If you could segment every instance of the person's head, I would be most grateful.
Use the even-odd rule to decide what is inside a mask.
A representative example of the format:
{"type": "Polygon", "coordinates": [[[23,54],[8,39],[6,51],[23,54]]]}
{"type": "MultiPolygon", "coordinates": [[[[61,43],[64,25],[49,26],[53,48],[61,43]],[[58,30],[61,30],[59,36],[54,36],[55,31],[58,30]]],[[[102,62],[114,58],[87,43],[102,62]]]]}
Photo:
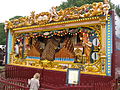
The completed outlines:
{"type": "Polygon", "coordinates": [[[39,73],[35,73],[33,77],[33,78],[38,79],[40,79],[40,74],[39,73]]]}

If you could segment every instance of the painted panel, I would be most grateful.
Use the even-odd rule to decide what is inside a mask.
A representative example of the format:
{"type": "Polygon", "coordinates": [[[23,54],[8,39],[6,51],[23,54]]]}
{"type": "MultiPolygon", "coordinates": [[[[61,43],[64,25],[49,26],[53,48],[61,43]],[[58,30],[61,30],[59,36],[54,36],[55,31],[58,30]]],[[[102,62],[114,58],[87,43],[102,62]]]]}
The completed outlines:
{"type": "Polygon", "coordinates": [[[11,63],[10,62],[10,54],[12,50],[12,35],[9,29],[8,34],[8,41],[7,45],[8,43],[7,54],[7,64],[11,63]]]}
{"type": "Polygon", "coordinates": [[[111,76],[111,65],[112,61],[111,63],[112,59],[111,61],[112,57],[112,18],[109,14],[108,16],[108,20],[106,26],[106,61],[107,59],[106,64],[106,74],[109,76],[111,76]]]}

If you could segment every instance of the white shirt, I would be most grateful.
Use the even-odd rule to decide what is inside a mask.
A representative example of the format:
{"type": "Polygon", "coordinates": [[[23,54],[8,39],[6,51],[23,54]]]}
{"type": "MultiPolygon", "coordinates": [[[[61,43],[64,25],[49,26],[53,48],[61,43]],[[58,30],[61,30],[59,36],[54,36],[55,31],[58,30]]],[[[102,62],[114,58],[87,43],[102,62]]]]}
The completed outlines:
{"type": "Polygon", "coordinates": [[[18,54],[19,54],[19,47],[17,43],[15,46],[15,53],[18,54]]]}
{"type": "Polygon", "coordinates": [[[38,90],[40,85],[39,82],[39,80],[34,78],[30,78],[32,79],[27,83],[30,85],[30,90],[38,90]]]}

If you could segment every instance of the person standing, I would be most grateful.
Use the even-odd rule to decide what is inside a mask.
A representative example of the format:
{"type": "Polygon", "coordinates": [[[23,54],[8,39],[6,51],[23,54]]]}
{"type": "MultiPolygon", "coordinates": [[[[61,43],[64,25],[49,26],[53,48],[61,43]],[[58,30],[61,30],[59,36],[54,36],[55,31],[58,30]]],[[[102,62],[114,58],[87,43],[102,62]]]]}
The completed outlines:
{"type": "Polygon", "coordinates": [[[28,90],[38,90],[40,86],[40,81],[39,83],[40,78],[40,74],[38,73],[34,73],[36,74],[32,77],[34,78],[28,79],[28,84],[30,85],[30,89],[28,90]]]}

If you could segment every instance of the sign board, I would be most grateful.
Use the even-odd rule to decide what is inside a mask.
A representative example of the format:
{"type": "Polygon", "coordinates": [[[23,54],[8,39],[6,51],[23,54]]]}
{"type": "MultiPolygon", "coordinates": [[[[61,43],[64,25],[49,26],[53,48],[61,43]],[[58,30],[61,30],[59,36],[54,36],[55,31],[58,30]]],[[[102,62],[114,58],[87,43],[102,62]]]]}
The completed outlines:
{"type": "Polygon", "coordinates": [[[68,68],[67,73],[67,84],[79,84],[80,80],[80,69],[72,68],[68,68]]]}

